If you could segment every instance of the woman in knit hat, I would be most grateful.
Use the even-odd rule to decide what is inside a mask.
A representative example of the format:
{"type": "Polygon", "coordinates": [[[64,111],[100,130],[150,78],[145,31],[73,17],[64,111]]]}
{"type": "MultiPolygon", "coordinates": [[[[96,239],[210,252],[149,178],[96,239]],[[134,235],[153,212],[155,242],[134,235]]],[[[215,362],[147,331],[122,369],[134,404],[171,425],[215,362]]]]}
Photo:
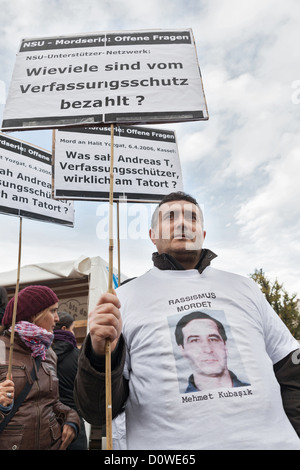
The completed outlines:
{"type": "Polygon", "coordinates": [[[4,329],[0,338],[0,450],[18,449],[23,450],[47,450],[66,449],[70,443],[77,435],[80,425],[79,417],[76,411],[61,403],[59,399],[58,384],[56,373],[56,355],[50,347],[53,340],[53,330],[58,317],[58,297],[49,287],[36,285],[27,287],[19,292],[17,303],[12,365],[12,381],[7,376],[10,346],[11,329],[14,307],[14,297],[8,303],[2,321],[4,329]],[[24,389],[29,383],[31,387],[16,412],[14,409],[24,389]],[[4,421],[11,416],[9,422],[4,421]]]}

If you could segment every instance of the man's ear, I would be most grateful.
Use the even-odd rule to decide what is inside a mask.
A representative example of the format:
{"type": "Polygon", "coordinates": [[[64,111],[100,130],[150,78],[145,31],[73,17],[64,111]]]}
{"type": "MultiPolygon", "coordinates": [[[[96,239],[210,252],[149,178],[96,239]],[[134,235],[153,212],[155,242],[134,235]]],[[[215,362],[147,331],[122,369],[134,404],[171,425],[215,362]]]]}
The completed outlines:
{"type": "Polygon", "coordinates": [[[149,236],[154,245],[156,245],[155,233],[153,229],[150,228],[149,231],[149,236]]]}

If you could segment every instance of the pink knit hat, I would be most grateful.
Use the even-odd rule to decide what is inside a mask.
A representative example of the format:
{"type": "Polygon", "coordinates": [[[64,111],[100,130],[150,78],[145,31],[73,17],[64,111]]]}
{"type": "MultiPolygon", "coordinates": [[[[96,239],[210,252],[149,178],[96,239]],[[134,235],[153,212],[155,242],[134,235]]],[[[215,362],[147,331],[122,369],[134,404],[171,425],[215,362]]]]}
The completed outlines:
{"type": "MultiPolygon", "coordinates": [[[[18,295],[16,322],[22,321],[31,321],[32,317],[36,315],[45,309],[57,303],[59,299],[53,291],[48,286],[32,285],[21,290],[18,295]]],[[[10,326],[12,323],[14,304],[14,296],[8,303],[5,310],[2,321],[2,325],[6,326],[10,326]]]]}

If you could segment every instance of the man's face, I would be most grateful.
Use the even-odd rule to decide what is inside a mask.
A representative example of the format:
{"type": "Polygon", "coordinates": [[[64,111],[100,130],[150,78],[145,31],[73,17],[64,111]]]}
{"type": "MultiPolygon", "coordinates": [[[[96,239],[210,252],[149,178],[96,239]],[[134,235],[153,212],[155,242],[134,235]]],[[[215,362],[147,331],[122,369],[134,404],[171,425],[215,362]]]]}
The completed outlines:
{"type": "Polygon", "coordinates": [[[182,329],[184,341],[184,345],[180,346],[183,356],[189,361],[194,373],[206,376],[215,377],[220,376],[227,368],[227,350],[226,345],[218,330],[216,323],[212,320],[208,319],[195,319],[191,321],[182,329]]]}
{"type": "Polygon", "coordinates": [[[183,199],[182,201],[174,201],[163,204],[160,208],[158,220],[156,228],[150,230],[150,235],[152,242],[156,245],[158,253],[166,253],[173,254],[187,250],[201,251],[204,240],[206,234],[203,230],[201,217],[199,209],[196,205],[183,199]]]}

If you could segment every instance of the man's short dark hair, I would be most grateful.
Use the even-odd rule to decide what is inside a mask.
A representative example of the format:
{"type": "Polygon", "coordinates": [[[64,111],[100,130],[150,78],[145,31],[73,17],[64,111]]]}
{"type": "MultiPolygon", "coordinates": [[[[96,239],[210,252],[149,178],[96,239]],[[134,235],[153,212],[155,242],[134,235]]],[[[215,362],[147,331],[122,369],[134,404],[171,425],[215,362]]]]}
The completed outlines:
{"type": "Polygon", "coordinates": [[[180,191],[176,192],[173,192],[163,197],[159,204],[159,208],[162,204],[169,202],[177,201],[181,200],[185,200],[194,204],[198,206],[198,204],[195,198],[188,194],[184,192],[180,191]]]}
{"type": "Polygon", "coordinates": [[[182,329],[191,321],[197,319],[208,319],[214,321],[223,340],[225,343],[227,340],[227,336],[224,327],[221,322],[220,322],[206,313],[199,311],[195,311],[186,315],[180,319],[176,326],[175,332],[175,336],[177,344],[183,346],[184,346],[184,342],[182,329]]]}

